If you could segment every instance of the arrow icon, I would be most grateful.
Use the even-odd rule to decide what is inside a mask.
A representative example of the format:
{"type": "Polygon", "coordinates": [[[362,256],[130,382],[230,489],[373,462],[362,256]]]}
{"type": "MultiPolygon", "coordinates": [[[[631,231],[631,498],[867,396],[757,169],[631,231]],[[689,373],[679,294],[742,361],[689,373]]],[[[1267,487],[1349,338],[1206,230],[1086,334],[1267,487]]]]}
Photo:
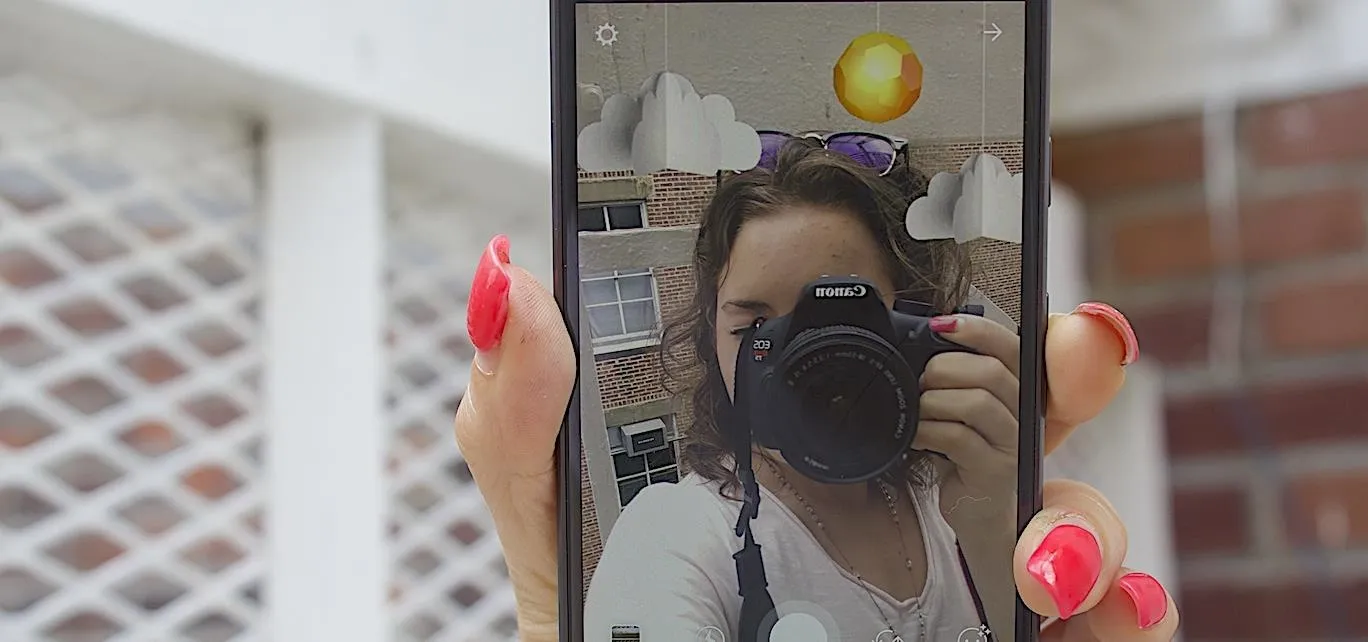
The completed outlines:
{"type": "Polygon", "coordinates": [[[995,42],[1003,33],[1002,29],[995,23],[990,23],[992,29],[986,29],[983,34],[992,36],[991,41],[995,42]]]}

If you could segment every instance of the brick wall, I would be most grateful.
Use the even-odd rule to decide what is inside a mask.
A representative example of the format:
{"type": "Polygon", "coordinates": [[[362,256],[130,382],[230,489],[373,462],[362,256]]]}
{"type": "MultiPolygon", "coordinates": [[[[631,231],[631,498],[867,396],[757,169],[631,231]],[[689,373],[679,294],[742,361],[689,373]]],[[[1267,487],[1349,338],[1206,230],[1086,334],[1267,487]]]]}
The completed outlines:
{"type": "Polygon", "coordinates": [[[716,177],[705,177],[673,171],[665,171],[652,175],[652,192],[646,203],[648,214],[648,225],[652,227],[670,227],[696,225],[703,210],[707,205],[716,184],[716,177]]]}
{"type": "Polygon", "coordinates": [[[597,566],[603,550],[603,543],[599,530],[590,477],[589,465],[583,448],[581,448],[581,479],[582,541],[581,548],[582,552],[583,588],[587,592],[592,577],[593,571],[597,566]]]}
{"type": "Polygon", "coordinates": [[[1244,106],[1239,120],[1240,260],[1245,270],[1244,369],[1237,389],[1220,388],[1208,358],[1215,258],[1204,203],[1204,147],[1201,121],[1196,117],[1055,139],[1055,176],[1079,192],[1088,205],[1092,276],[1098,296],[1117,305],[1134,320],[1144,353],[1164,363],[1168,375],[1167,434],[1172,468],[1175,536],[1180,562],[1186,640],[1326,640],[1368,636],[1368,438],[1368,129],[1360,124],[1368,111],[1368,88],[1277,103],[1244,106]]]}

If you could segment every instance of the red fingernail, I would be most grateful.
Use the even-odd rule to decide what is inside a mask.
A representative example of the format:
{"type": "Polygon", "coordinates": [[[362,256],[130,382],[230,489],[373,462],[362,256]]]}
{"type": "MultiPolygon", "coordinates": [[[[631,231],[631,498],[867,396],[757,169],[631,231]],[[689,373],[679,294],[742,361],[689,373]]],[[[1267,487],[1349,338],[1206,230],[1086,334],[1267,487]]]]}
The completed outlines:
{"type": "Polygon", "coordinates": [[[1089,595],[1099,578],[1102,564],[1102,553],[1097,539],[1090,531],[1076,525],[1062,524],[1054,528],[1044,539],[1028,560],[1026,566],[1028,573],[1044,587],[1056,604],[1061,619],[1067,619],[1073,616],[1089,595]]]}
{"type": "Polygon", "coordinates": [[[500,234],[491,240],[481,258],[474,277],[467,306],[467,329],[471,343],[479,352],[487,352],[497,347],[502,336],[508,316],[510,281],[508,270],[509,260],[509,239],[500,234]]]}
{"type": "Polygon", "coordinates": [[[1075,309],[1076,313],[1085,314],[1099,318],[1110,324],[1123,344],[1124,352],[1121,365],[1125,366],[1134,363],[1139,357],[1139,346],[1137,337],[1131,325],[1125,316],[1113,307],[1103,303],[1090,302],[1081,304],[1075,309]]]}
{"type": "Polygon", "coordinates": [[[1155,578],[1147,574],[1139,572],[1134,572],[1125,575],[1117,581],[1119,586],[1130,598],[1136,608],[1138,625],[1141,630],[1147,630],[1153,627],[1163,620],[1168,610],[1168,599],[1166,591],[1155,578]]]}
{"type": "Polygon", "coordinates": [[[938,333],[950,333],[956,330],[959,322],[958,318],[951,316],[939,316],[930,319],[929,324],[931,331],[938,333]]]}

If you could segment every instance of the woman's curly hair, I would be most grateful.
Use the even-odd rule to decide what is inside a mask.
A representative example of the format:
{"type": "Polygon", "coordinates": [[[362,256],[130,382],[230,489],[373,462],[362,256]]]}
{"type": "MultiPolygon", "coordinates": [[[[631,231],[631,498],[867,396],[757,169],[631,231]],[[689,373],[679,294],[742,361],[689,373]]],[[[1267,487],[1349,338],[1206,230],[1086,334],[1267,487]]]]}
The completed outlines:
{"type": "MultiPolygon", "coordinates": [[[[720,419],[730,402],[717,358],[715,345],[718,289],[740,229],[748,221],[797,205],[817,206],[848,212],[866,226],[883,247],[884,263],[900,297],[934,304],[939,310],[948,311],[959,305],[968,294],[969,257],[955,241],[915,241],[905,229],[905,216],[910,202],[926,193],[927,179],[903,160],[885,177],[840,154],[828,152],[818,142],[796,137],[780,150],[773,170],[758,168],[723,179],[702,216],[693,257],[694,298],[678,317],[669,320],[663,332],[661,357],[667,390],[691,400],[692,421],[685,427],[681,461],[684,469],[721,484],[723,494],[732,498],[740,486],[731,459],[734,451],[720,419]]],[[[922,469],[925,458],[913,457],[909,471],[922,469]]]]}

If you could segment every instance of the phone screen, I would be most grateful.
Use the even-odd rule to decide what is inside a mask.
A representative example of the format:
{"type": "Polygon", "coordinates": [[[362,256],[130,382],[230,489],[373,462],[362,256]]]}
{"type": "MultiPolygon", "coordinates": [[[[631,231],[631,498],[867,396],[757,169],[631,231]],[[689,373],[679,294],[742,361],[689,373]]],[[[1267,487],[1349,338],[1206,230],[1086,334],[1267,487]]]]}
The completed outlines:
{"type": "Polygon", "coordinates": [[[1013,640],[1016,596],[1011,564],[1018,524],[1019,451],[1035,453],[1021,441],[1019,391],[1036,380],[1022,374],[1023,249],[1024,175],[1028,20],[1026,2],[844,2],[577,3],[575,11],[578,310],[581,371],[579,406],[584,640],[883,642],[1013,640]]]}

